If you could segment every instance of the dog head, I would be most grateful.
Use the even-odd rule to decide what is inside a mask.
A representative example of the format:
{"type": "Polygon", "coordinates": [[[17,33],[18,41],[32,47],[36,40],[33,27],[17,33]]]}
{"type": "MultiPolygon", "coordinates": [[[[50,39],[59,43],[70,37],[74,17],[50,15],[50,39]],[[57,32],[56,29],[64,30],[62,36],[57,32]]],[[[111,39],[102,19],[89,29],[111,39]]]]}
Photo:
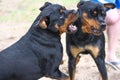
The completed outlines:
{"type": "Polygon", "coordinates": [[[47,29],[45,28],[50,29],[51,29],[51,27],[54,32],[54,25],[56,21],[57,20],[58,20],[61,14],[65,9],[66,11],[65,7],[58,4],[54,4],[47,2],[39,9],[41,10],[39,22],[39,26],[44,29],[47,29]]]}
{"type": "Polygon", "coordinates": [[[114,4],[106,4],[104,5],[101,3],[89,1],[81,1],[77,4],[78,10],[78,11],[80,15],[79,19],[80,19],[82,27],[82,31],[85,33],[97,35],[100,35],[106,28],[105,18],[106,16],[106,10],[111,9],[109,8],[114,8],[115,7],[114,4]]]}
{"type": "Polygon", "coordinates": [[[58,30],[61,35],[63,32],[73,33],[77,31],[77,27],[72,24],[77,20],[77,19],[79,16],[78,12],[74,10],[67,10],[63,11],[63,13],[61,15],[61,16],[57,22],[55,26],[58,30]]]}
{"type": "Polygon", "coordinates": [[[62,34],[64,32],[71,32],[69,31],[73,32],[77,29],[75,28],[77,27],[73,26],[69,28],[67,27],[70,25],[76,20],[77,20],[78,16],[78,12],[74,10],[66,10],[65,7],[58,4],[54,4],[47,2],[40,8],[41,11],[38,23],[39,27],[43,28],[41,29],[46,29],[51,31],[54,32],[59,32],[59,34],[62,34]]]}

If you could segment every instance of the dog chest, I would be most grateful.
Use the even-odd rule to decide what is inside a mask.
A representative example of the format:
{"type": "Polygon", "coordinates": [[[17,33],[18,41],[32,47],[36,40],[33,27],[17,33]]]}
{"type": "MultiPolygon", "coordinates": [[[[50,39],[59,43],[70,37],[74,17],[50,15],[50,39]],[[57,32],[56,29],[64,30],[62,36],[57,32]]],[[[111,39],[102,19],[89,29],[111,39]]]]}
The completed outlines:
{"type": "Polygon", "coordinates": [[[70,49],[73,56],[75,57],[79,54],[84,52],[87,51],[91,53],[93,53],[91,54],[95,57],[97,57],[97,56],[99,52],[99,46],[95,45],[85,45],[84,47],[78,46],[80,47],[72,46],[71,45],[71,49],[70,49]]]}

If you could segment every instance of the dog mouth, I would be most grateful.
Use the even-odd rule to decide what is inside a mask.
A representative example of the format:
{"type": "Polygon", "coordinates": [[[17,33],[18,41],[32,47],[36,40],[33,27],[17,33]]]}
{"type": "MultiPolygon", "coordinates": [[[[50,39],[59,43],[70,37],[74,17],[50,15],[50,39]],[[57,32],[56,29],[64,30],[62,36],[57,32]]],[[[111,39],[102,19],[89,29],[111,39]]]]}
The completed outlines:
{"type": "Polygon", "coordinates": [[[75,25],[71,24],[68,26],[68,33],[75,33],[77,31],[77,27],[75,25]]]}
{"type": "Polygon", "coordinates": [[[92,26],[91,29],[92,33],[95,35],[101,35],[103,30],[99,29],[97,29],[92,26]]]}

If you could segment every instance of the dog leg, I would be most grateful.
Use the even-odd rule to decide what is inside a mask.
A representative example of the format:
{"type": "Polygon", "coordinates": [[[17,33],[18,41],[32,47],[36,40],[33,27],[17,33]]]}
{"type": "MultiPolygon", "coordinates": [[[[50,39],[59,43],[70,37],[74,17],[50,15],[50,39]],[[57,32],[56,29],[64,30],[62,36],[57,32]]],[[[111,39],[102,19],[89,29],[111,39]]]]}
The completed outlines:
{"type": "Polygon", "coordinates": [[[76,65],[79,63],[80,59],[81,56],[79,54],[76,58],[76,65]]]}
{"type": "Polygon", "coordinates": [[[94,59],[97,66],[99,70],[100,74],[100,80],[108,80],[106,67],[105,64],[105,56],[102,54],[99,55],[95,58],[94,59]]]}
{"type": "Polygon", "coordinates": [[[59,55],[57,58],[57,56],[50,59],[48,59],[48,62],[46,66],[46,77],[55,78],[53,79],[62,80],[66,80],[67,77],[68,79],[68,76],[64,74],[64,73],[59,70],[59,67],[61,63],[62,59],[62,55],[59,55]]]}
{"type": "Polygon", "coordinates": [[[75,74],[76,66],[75,61],[76,63],[75,58],[71,59],[69,59],[69,63],[68,66],[69,70],[70,80],[74,80],[75,78],[75,74]]]}
{"type": "Polygon", "coordinates": [[[72,57],[73,58],[69,59],[69,66],[68,64],[69,70],[70,80],[75,80],[76,65],[78,64],[78,63],[80,59],[80,58],[79,54],[76,58],[72,57]]]}

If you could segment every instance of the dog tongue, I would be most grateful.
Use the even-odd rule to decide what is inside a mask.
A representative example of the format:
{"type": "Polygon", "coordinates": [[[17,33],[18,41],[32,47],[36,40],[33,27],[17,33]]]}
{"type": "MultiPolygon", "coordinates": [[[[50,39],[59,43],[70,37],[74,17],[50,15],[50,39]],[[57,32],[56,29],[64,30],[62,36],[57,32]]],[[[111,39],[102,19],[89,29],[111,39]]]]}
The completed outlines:
{"type": "Polygon", "coordinates": [[[69,24],[69,31],[72,32],[76,32],[77,31],[77,27],[71,24],[70,26],[69,24]]]}

